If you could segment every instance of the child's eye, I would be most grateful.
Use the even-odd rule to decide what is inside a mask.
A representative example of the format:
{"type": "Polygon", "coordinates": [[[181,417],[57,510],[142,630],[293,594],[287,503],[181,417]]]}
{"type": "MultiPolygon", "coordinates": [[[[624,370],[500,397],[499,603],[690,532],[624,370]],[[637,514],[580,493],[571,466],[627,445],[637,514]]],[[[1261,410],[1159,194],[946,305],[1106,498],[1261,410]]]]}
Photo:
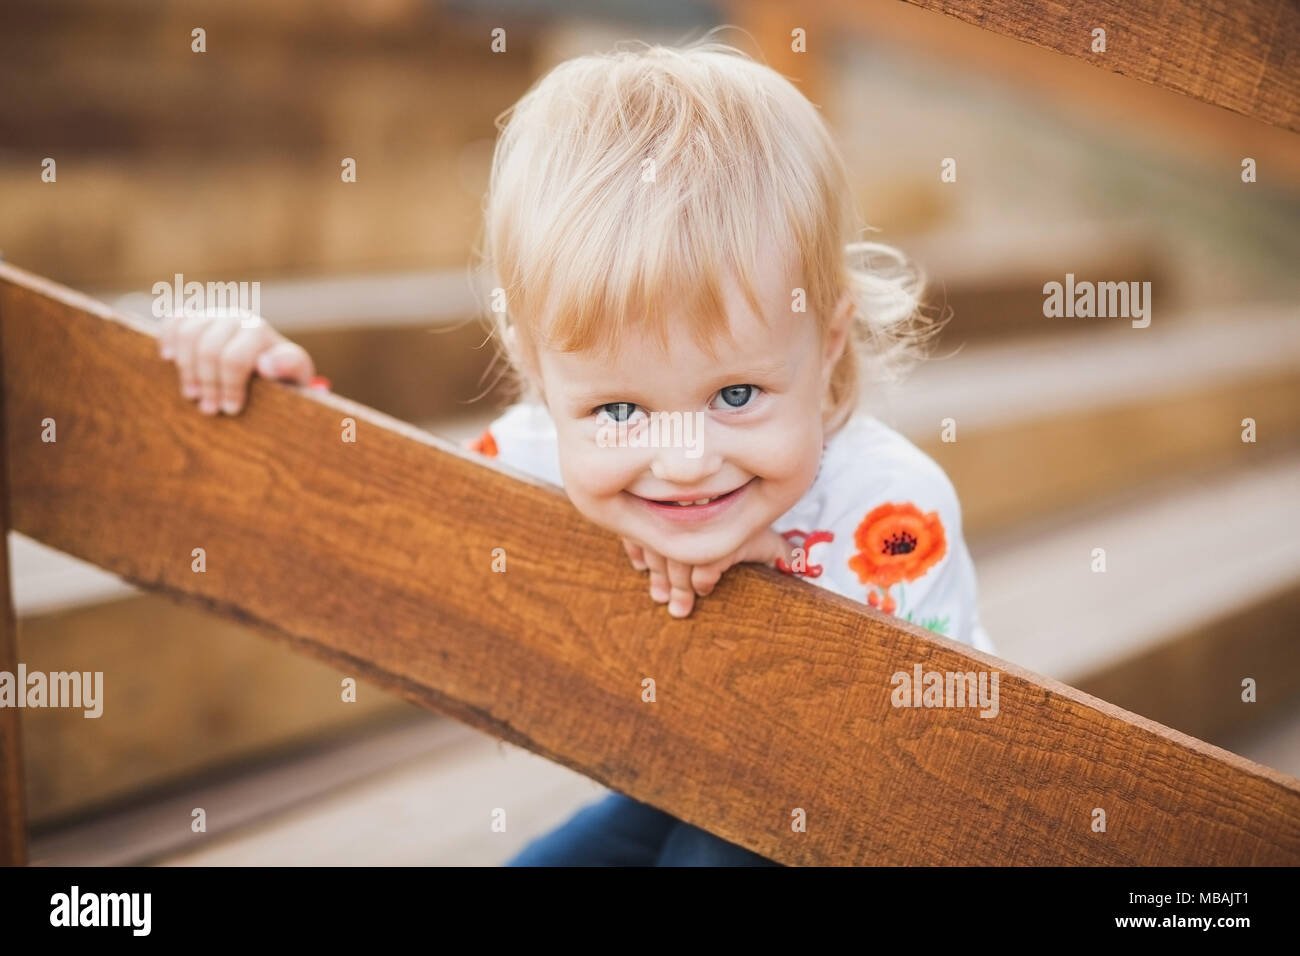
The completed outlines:
{"type": "Polygon", "coordinates": [[[632,403],[618,402],[620,403],[608,403],[599,407],[598,412],[604,414],[617,423],[630,421],[638,406],[632,403]]]}
{"type": "Polygon", "coordinates": [[[725,387],[719,391],[718,396],[729,408],[741,408],[748,404],[759,390],[756,386],[745,384],[725,387]]]}

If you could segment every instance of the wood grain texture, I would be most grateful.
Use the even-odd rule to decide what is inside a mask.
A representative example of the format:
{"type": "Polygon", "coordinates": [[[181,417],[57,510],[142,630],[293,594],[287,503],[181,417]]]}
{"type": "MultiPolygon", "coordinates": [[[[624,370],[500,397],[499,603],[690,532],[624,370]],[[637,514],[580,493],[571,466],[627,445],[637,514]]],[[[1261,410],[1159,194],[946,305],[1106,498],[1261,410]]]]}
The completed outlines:
{"type": "MultiPolygon", "coordinates": [[[[205,419],[181,398],[149,332],[93,301],[0,264],[13,527],[137,582],[256,626],[350,673],[564,765],[766,856],[792,864],[1300,864],[1300,782],[1007,663],[765,568],[736,568],[685,622],[650,601],[616,539],[580,518],[557,489],[495,468],[435,438],[343,399],[257,381],[246,413],[237,419],[205,419]],[[965,708],[894,708],[891,675],[919,664],[932,671],[998,670],[1001,712],[991,720],[965,708]],[[39,422],[58,420],[58,443],[40,443],[39,422]],[[339,440],[344,416],[357,422],[356,444],[339,440]],[[492,549],[505,548],[509,570],[491,573],[492,549]],[[207,573],[190,570],[194,547],[207,549],[207,573]],[[1094,807],[1107,811],[1107,832],[1090,830],[1094,807]],[[645,677],[657,681],[657,702],[640,700],[645,677]],[[791,832],[796,807],[807,812],[807,833],[791,832]]],[[[112,719],[112,687],[106,687],[104,719],[112,719]]]]}
{"type": "Polygon", "coordinates": [[[1205,0],[1195,3],[1168,3],[1161,0],[1090,0],[1086,5],[1054,0],[904,0],[916,6],[939,12],[985,29],[1093,63],[1101,68],[1207,102],[1285,129],[1300,131],[1300,5],[1291,0],[1205,0]],[[1092,52],[1092,29],[1106,30],[1106,52],[1092,52]]]}
{"type": "MultiPolygon", "coordinates": [[[[0,865],[12,866],[26,864],[26,820],[20,718],[21,713],[18,709],[0,708],[0,865]]],[[[17,674],[17,660],[16,624],[10,575],[8,542],[9,516],[8,464],[6,459],[4,434],[5,424],[4,416],[0,414],[0,671],[17,674]]],[[[0,339],[0,406],[3,402],[3,341],[0,339]]],[[[0,322],[3,318],[3,299],[0,299],[0,322]]]]}

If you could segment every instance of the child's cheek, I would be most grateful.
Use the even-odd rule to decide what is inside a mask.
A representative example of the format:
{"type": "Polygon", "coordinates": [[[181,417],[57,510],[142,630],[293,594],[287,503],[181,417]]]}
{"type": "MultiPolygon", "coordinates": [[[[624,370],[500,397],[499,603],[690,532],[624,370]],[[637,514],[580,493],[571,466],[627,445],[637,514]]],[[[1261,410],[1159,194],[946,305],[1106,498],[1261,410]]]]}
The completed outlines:
{"type": "Polygon", "coordinates": [[[821,457],[821,442],[816,430],[801,423],[799,427],[785,428],[775,427],[747,434],[743,443],[737,443],[734,460],[748,471],[771,481],[798,480],[811,470],[815,472],[821,457]]]}
{"type": "Polygon", "coordinates": [[[638,449],[599,446],[591,440],[562,441],[560,448],[560,465],[565,487],[571,494],[596,503],[616,496],[633,482],[644,466],[640,459],[642,455],[638,449]]]}

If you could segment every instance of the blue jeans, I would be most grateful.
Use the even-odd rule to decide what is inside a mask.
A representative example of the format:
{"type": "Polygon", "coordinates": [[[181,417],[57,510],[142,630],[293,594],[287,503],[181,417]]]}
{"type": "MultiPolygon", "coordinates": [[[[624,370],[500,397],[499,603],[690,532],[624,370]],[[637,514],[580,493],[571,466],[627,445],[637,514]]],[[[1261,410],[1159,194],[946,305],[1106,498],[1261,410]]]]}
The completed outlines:
{"type": "Polygon", "coordinates": [[[560,827],[534,840],[505,865],[510,866],[780,866],[774,862],[619,793],[612,793],[580,810],[560,827]]]}

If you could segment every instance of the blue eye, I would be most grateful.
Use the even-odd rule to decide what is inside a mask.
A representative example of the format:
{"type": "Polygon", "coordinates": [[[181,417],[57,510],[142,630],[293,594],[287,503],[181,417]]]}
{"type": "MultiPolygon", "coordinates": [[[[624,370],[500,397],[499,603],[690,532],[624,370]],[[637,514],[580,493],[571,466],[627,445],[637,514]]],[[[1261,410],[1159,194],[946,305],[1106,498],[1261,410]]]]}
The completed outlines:
{"type": "Polygon", "coordinates": [[[636,404],[621,402],[619,403],[609,403],[601,406],[599,410],[610,417],[614,422],[625,422],[630,420],[634,412],[637,408],[636,404]]]}
{"type": "Polygon", "coordinates": [[[730,408],[741,408],[748,404],[758,389],[754,386],[745,384],[725,387],[719,391],[718,395],[730,408]]]}

